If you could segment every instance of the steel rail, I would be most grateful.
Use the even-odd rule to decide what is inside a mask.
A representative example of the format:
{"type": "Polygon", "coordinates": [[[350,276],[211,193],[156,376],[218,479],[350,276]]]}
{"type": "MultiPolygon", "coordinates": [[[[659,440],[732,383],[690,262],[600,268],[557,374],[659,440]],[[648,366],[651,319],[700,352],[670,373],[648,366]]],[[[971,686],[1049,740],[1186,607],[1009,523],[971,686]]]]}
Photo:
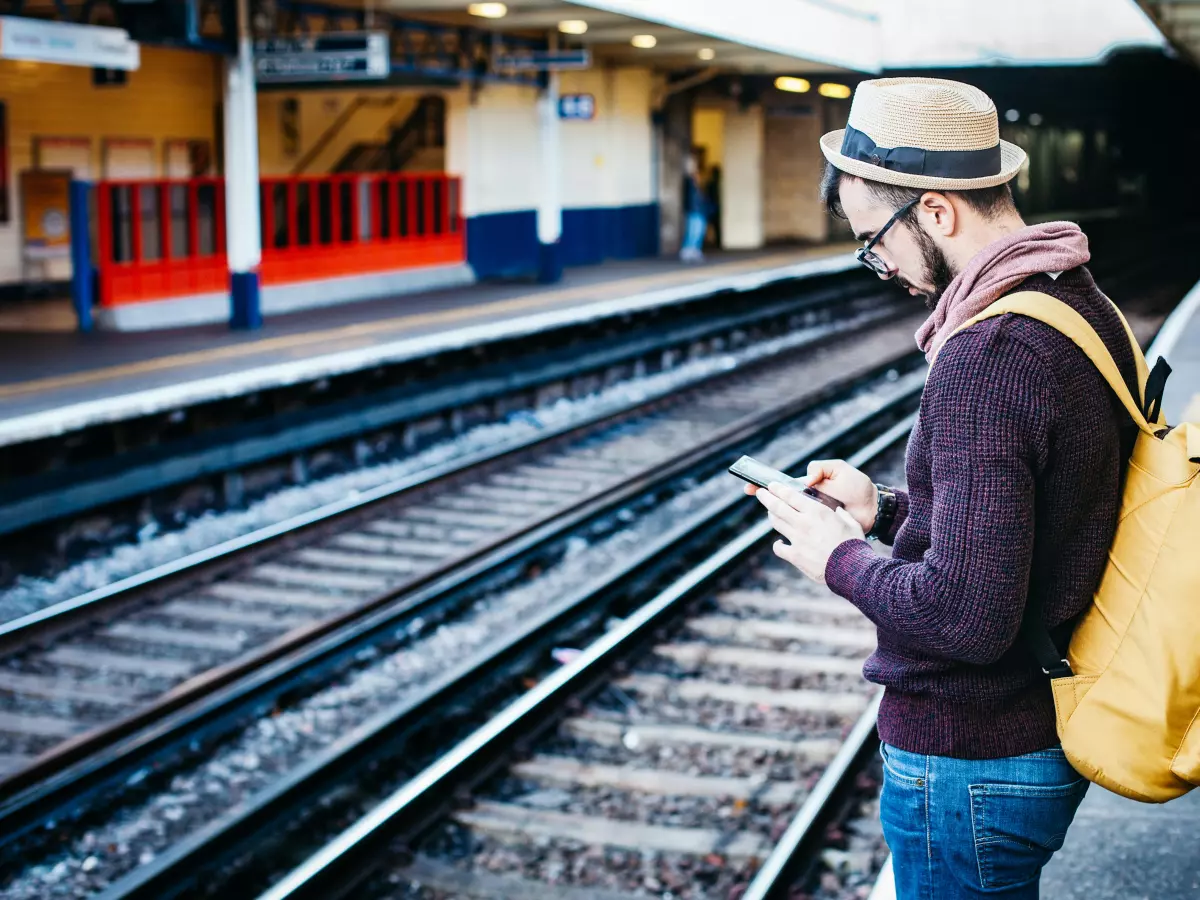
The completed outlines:
{"type": "MultiPolygon", "coordinates": [[[[398,834],[414,834],[464,785],[495,766],[497,759],[509,751],[518,736],[535,729],[565,706],[568,699],[586,692],[604,679],[610,666],[689,601],[774,536],[774,530],[764,520],[751,527],[712,554],[582,651],[572,662],[556,670],[383,801],[264,893],[257,900],[330,900],[345,896],[368,877],[384,855],[381,848],[398,834]]],[[[915,420],[915,414],[905,418],[848,460],[860,468],[905,437],[915,420]]],[[[851,733],[859,747],[845,746],[835,759],[841,774],[828,776],[830,782],[839,781],[875,726],[873,703],[851,733]]],[[[785,468],[822,454],[827,448],[824,444],[797,455],[785,468]]],[[[815,822],[814,802],[805,804],[799,812],[815,822]]],[[[862,428],[862,420],[843,430],[840,437],[862,428]]],[[[835,792],[827,786],[818,796],[831,797],[835,792]]],[[[120,894],[105,895],[103,900],[115,900],[120,894]]],[[[775,864],[781,873],[787,867],[775,864]]]]}

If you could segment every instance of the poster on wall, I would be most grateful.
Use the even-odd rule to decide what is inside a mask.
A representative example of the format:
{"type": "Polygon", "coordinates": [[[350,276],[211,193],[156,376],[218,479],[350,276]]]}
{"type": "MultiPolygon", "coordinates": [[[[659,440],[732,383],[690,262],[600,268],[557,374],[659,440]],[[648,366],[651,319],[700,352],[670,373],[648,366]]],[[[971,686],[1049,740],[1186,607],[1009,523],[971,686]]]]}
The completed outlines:
{"type": "Polygon", "coordinates": [[[102,178],[116,180],[149,179],[155,177],[154,142],[147,138],[106,138],[102,140],[101,164],[102,178]]]}
{"type": "Polygon", "coordinates": [[[11,208],[10,201],[7,115],[6,104],[0,101],[0,224],[9,224],[11,220],[11,208]]]}
{"type": "Polygon", "coordinates": [[[44,170],[64,170],[72,172],[74,177],[83,180],[92,179],[92,142],[89,138],[54,136],[34,136],[33,141],[33,164],[35,169],[44,170]]]}
{"type": "Polygon", "coordinates": [[[164,142],[164,176],[169,179],[187,179],[212,175],[212,144],[206,140],[175,139],[164,142]]]}
{"type": "Polygon", "coordinates": [[[192,177],[201,177],[213,175],[213,154],[210,142],[206,140],[190,140],[188,144],[189,163],[192,177]]]}
{"type": "Polygon", "coordinates": [[[65,258],[70,256],[69,201],[72,172],[67,170],[25,170],[19,175],[23,214],[23,252],[26,259],[37,260],[65,258]]]}

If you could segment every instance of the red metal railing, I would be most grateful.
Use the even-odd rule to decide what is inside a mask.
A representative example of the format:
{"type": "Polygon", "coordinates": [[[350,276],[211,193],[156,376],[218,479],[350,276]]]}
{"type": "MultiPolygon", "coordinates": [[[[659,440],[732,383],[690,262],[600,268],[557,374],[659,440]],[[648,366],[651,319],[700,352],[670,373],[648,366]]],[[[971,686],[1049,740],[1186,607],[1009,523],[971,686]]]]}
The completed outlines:
{"type": "Polygon", "coordinates": [[[263,178],[261,201],[263,229],[263,284],[276,284],[457,262],[465,260],[464,236],[460,213],[460,180],[443,174],[388,174],[263,178]]]}
{"type": "Polygon", "coordinates": [[[100,306],[109,306],[149,299],[194,295],[228,290],[228,268],[226,264],[224,190],[221,178],[198,178],[185,181],[110,181],[97,184],[96,214],[97,258],[100,306]]]}
{"type": "MultiPolygon", "coordinates": [[[[465,230],[460,212],[461,180],[444,174],[381,174],[261,179],[260,190],[263,253],[260,276],[267,286],[465,261],[465,230]]],[[[222,179],[202,178],[183,181],[138,181],[102,182],[97,185],[97,250],[100,305],[106,306],[229,290],[224,231],[224,188],[222,179]]]]}

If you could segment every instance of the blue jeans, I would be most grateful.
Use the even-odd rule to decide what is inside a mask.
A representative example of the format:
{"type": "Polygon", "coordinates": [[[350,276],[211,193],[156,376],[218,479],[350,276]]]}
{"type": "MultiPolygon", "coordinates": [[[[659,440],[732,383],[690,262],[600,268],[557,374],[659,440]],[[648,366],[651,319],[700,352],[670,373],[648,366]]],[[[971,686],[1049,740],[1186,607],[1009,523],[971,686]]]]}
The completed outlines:
{"type": "Polygon", "coordinates": [[[1061,845],[1089,783],[1077,774],[1058,747],[1015,757],[984,760],[966,760],[913,753],[883,744],[884,780],[880,810],[884,835],[893,857],[897,900],[1038,900],[1041,869],[1061,845]]]}
{"type": "Polygon", "coordinates": [[[701,213],[688,213],[686,220],[686,229],[682,247],[683,253],[700,253],[707,229],[707,217],[701,213]]]}

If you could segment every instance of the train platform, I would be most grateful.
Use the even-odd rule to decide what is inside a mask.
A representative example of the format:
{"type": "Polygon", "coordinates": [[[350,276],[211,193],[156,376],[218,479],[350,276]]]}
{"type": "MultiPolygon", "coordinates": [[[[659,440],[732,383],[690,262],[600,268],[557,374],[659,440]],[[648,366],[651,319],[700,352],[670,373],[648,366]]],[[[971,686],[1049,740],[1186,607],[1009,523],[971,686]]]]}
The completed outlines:
{"type": "Polygon", "coordinates": [[[1165,357],[1173,369],[1168,381],[1164,399],[1164,409],[1168,423],[1181,421],[1200,421],[1200,283],[1188,294],[1164,324],[1150,350],[1151,363],[1156,355],[1165,357]]]}
{"type": "Polygon", "coordinates": [[[239,333],[224,326],[203,326],[149,333],[71,333],[58,330],[0,329],[0,446],[20,443],[88,427],[410,359],[485,342],[525,335],[644,309],[675,304],[725,291],[740,292],[779,282],[846,270],[855,266],[850,243],[806,248],[717,254],[703,265],[686,265],[667,259],[639,260],[572,269],[552,288],[521,283],[483,284],[304,311],[270,318],[260,331],[239,333]]]}
{"type": "MultiPolygon", "coordinates": [[[[1042,875],[1042,897],[1064,900],[1187,900],[1200,897],[1200,856],[1196,851],[1196,835],[1200,828],[1200,790],[1161,806],[1137,803],[1093,785],[1082,804],[1062,850],[1056,853],[1042,875]]],[[[1149,361],[1164,356],[1173,368],[1163,400],[1167,422],[1200,421],[1200,284],[1196,285],[1167,319],[1147,352],[1149,361]]],[[[889,861],[869,900],[897,900],[889,861]]]]}

